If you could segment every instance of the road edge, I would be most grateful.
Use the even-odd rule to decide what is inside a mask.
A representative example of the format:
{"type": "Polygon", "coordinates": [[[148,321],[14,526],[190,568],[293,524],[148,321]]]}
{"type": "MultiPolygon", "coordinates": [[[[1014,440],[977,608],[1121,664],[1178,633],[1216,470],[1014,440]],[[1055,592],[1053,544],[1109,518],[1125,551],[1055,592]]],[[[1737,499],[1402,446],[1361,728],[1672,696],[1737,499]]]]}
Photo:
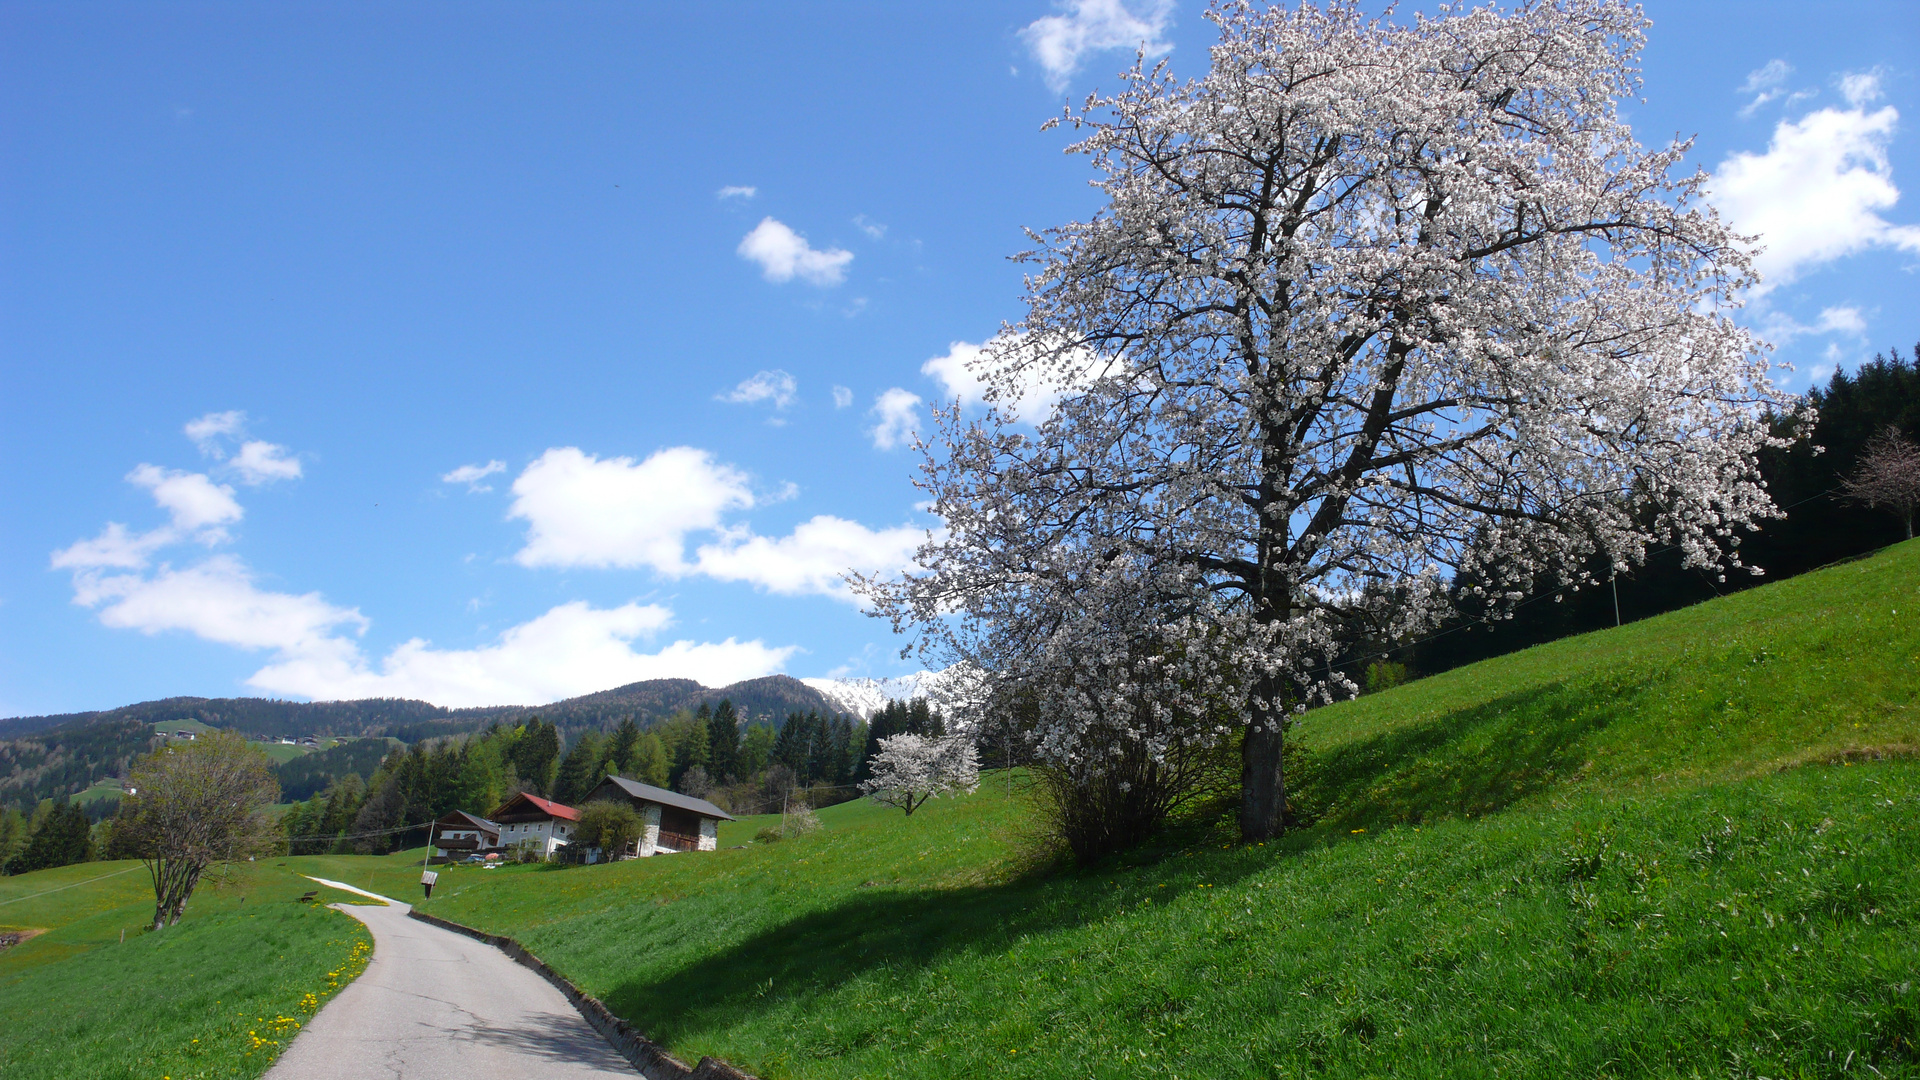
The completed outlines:
{"type": "Polygon", "coordinates": [[[568,999],[587,1022],[637,1069],[648,1080],[758,1080],[727,1063],[711,1057],[702,1057],[696,1066],[689,1067],[608,1009],[601,1001],[589,995],[511,938],[486,932],[410,908],[408,917],[475,939],[499,949],[513,960],[541,975],[568,999]]]}

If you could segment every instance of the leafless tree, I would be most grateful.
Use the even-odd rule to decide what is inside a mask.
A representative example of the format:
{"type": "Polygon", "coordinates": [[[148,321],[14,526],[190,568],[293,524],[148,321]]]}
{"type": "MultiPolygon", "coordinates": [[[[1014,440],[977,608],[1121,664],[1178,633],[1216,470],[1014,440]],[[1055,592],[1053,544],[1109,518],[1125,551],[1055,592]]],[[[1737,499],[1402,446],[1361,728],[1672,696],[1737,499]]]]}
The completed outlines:
{"type": "Polygon", "coordinates": [[[1898,425],[1889,425],[1881,434],[1871,441],[1854,473],[1842,481],[1845,494],[1850,500],[1891,511],[1902,522],[1908,540],[1913,539],[1915,510],[1920,507],[1920,447],[1905,437],[1898,425]]]}
{"type": "Polygon", "coordinates": [[[156,899],[153,928],[158,929],[177,923],[202,874],[212,864],[270,852],[279,832],[267,809],[278,799],[279,787],[267,758],[235,732],[212,732],[184,745],[166,745],[134,765],[127,780],[131,791],[119,820],[152,877],[156,899]]]}

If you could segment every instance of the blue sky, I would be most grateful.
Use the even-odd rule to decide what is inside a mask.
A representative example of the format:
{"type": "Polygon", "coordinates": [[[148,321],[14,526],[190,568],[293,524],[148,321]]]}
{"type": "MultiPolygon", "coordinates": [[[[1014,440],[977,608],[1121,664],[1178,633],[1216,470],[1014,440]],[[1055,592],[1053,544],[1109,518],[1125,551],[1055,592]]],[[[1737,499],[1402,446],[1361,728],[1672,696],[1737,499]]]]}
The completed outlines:
{"type": "MultiPolygon", "coordinates": [[[[539,702],[650,677],[688,675],[713,685],[765,673],[883,675],[912,670],[882,623],[862,615],[835,578],[840,567],[897,565],[924,527],[902,430],[927,402],[969,391],[957,362],[1018,315],[1020,233],[1092,214],[1089,172],[1041,122],[1112,78],[1143,39],[1185,75],[1199,74],[1214,33],[1195,3],[1027,0],[957,4],[0,4],[0,715],[98,708],[161,696],[420,697],[448,704],[539,702]]],[[[1920,9],[1909,3],[1655,3],[1635,128],[1644,143],[1688,134],[1735,224],[1768,234],[1767,286],[1746,317],[1777,343],[1790,387],[1917,338],[1920,119],[1920,9]]]]}

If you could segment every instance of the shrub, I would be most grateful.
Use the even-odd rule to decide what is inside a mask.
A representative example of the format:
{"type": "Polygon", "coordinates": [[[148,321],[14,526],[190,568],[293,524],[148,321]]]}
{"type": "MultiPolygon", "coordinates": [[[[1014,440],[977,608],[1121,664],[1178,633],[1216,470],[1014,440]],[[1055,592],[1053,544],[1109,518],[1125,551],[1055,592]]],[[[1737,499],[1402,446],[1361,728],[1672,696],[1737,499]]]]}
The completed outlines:
{"type": "Polygon", "coordinates": [[[818,830],[821,826],[818,817],[806,803],[802,802],[790,806],[781,827],[783,837],[793,837],[808,834],[818,830]]]}
{"type": "Polygon", "coordinates": [[[1365,693],[1373,693],[1393,688],[1403,684],[1410,678],[1410,672],[1408,666],[1402,663],[1387,661],[1374,661],[1367,666],[1365,674],[1365,693]]]}
{"type": "Polygon", "coordinates": [[[1114,731],[1105,754],[1080,757],[1038,755],[1030,768],[1039,796],[1038,807],[1043,825],[1085,865],[1145,842],[1176,810],[1228,801],[1238,788],[1239,766],[1236,740],[1216,738],[1204,725],[1171,709],[1157,712],[1142,709],[1145,730],[1114,731]]]}
{"type": "Polygon", "coordinates": [[[571,843],[580,848],[600,848],[603,858],[611,860],[642,835],[644,826],[639,814],[631,805],[623,801],[603,799],[594,801],[583,807],[571,843]]]}

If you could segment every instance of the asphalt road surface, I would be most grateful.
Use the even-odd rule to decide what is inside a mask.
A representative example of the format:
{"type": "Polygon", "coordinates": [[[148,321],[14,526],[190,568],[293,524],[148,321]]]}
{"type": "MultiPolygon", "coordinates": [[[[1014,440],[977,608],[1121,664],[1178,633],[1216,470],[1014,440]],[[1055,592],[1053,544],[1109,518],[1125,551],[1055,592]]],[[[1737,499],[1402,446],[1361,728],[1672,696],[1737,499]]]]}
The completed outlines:
{"type": "Polygon", "coordinates": [[[310,1021],[266,1076],[268,1080],[510,1080],[635,1077],[635,1069],[600,1036],[550,983],[488,944],[409,918],[407,906],[341,906],[341,910],[368,925],[376,943],[369,967],[310,1021]]]}

